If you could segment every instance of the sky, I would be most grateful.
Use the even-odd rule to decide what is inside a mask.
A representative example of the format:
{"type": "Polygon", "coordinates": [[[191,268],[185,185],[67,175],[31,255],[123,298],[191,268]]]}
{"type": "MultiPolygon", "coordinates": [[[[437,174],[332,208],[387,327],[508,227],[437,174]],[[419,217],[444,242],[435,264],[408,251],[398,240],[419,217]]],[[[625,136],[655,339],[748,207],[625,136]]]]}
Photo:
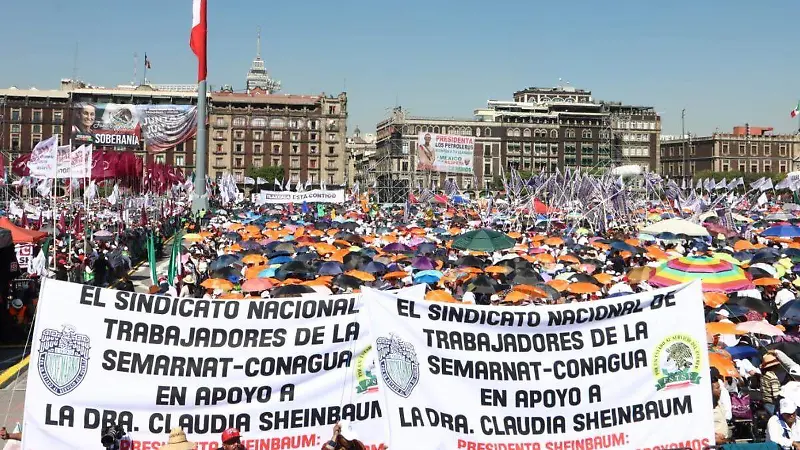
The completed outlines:
{"type": "MultiPolygon", "coordinates": [[[[246,73],[256,53],[256,28],[262,29],[262,56],[271,75],[282,82],[282,93],[311,94],[348,92],[349,128],[369,132],[398,104],[413,115],[468,118],[488,100],[511,100],[513,92],[530,86],[553,87],[562,82],[593,92],[593,98],[654,107],[663,119],[663,134],[681,134],[681,109],[686,109],[685,131],[700,135],[729,130],[736,125],[773,126],[777,132],[793,133],[800,124],[789,115],[800,98],[800,45],[795,33],[800,1],[695,0],[691,1],[573,0],[569,2],[534,0],[502,0],[494,2],[471,0],[409,0],[393,3],[370,0],[322,1],[208,0],[209,56],[209,83],[216,88],[226,83],[244,90],[246,73]]],[[[138,0],[134,2],[99,0],[0,0],[0,13],[5,19],[0,33],[0,86],[57,88],[60,79],[73,77],[104,87],[130,83],[134,78],[134,52],[139,54],[138,74],[141,79],[144,52],[152,63],[147,78],[154,83],[190,83],[196,80],[196,60],[188,45],[192,0],[138,0]]]]}

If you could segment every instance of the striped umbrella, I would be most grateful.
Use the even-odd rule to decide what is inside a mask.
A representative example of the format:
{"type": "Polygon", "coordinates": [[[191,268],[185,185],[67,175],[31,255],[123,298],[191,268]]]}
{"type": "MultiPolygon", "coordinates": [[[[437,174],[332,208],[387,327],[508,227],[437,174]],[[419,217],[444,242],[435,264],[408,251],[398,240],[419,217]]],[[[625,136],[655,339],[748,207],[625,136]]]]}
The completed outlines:
{"type": "Polygon", "coordinates": [[[660,266],[648,281],[652,285],[658,287],[666,287],[696,280],[703,281],[703,292],[722,292],[727,293],[754,288],[753,284],[741,268],[730,263],[730,262],[707,256],[690,256],[673,259],[660,266]]]}

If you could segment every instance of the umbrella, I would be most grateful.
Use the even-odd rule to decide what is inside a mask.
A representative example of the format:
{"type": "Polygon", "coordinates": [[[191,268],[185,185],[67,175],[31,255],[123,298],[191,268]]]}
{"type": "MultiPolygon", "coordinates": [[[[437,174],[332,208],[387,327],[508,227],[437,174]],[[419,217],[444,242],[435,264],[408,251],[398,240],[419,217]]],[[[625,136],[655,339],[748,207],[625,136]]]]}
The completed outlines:
{"type": "Polygon", "coordinates": [[[245,281],[242,285],[241,290],[244,292],[258,292],[273,288],[273,285],[268,279],[264,278],[256,278],[245,281]]]}
{"type": "Polygon", "coordinates": [[[473,255],[467,255],[460,258],[455,262],[458,267],[469,267],[482,268],[486,265],[485,261],[484,261],[477,257],[473,255]]]}
{"type": "Polygon", "coordinates": [[[495,294],[497,291],[498,285],[495,280],[483,274],[477,276],[472,281],[467,287],[468,291],[481,294],[495,294]]]}
{"type": "Polygon", "coordinates": [[[425,256],[419,256],[412,261],[412,267],[419,270],[431,270],[436,268],[436,264],[429,257],[425,256]]]}
{"type": "Polygon", "coordinates": [[[386,253],[405,253],[413,251],[411,248],[401,243],[396,242],[387,245],[382,249],[386,253]]]}
{"type": "Polygon", "coordinates": [[[503,233],[486,228],[482,229],[470,231],[459,236],[453,241],[452,247],[463,250],[481,251],[490,252],[512,248],[516,243],[514,239],[503,233]]]}
{"type": "Polygon", "coordinates": [[[201,286],[208,289],[218,289],[224,291],[229,291],[233,289],[233,283],[229,281],[224,279],[214,278],[209,278],[202,282],[201,286]]]}
{"type": "Polygon", "coordinates": [[[668,261],[656,269],[655,273],[649,280],[650,284],[657,287],[667,287],[695,280],[703,280],[703,292],[723,292],[727,293],[754,288],[751,282],[742,269],[728,262],[705,256],[690,256],[675,259],[668,261]]]}
{"type": "Polygon", "coordinates": [[[767,229],[762,232],[760,236],[767,237],[778,237],[787,238],[800,237],[800,227],[793,225],[777,225],[779,226],[774,226],[767,229]]]}
{"type": "Polygon", "coordinates": [[[744,332],[763,335],[770,336],[780,336],[784,335],[784,332],[773,325],[766,322],[758,321],[749,321],[737,324],[737,329],[744,332]]]}
{"type": "Polygon", "coordinates": [[[297,284],[288,285],[279,287],[272,290],[271,293],[272,297],[276,298],[295,297],[305,294],[315,293],[316,292],[312,287],[304,285],[297,284]]]}
{"type": "Polygon", "coordinates": [[[219,257],[214,261],[210,264],[209,268],[213,271],[225,268],[240,262],[241,260],[239,256],[230,254],[226,254],[219,257]]]}
{"type": "Polygon", "coordinates": [[[354,276],[349,275],[345,274],[339,274],[333,278],[332,283],[342,288],[359,289],[364,282],[360,279],[354,276]]]}

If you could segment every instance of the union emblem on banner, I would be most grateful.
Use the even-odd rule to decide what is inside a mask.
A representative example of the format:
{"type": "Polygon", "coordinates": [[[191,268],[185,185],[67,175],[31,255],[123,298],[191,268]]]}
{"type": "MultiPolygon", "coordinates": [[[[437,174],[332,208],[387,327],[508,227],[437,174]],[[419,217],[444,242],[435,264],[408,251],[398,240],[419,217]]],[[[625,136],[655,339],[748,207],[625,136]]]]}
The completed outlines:
{"type": "Polygon", "coordinates": [[[384,381],[389,389],[401,397],[408,398],[419,381],[420,367],[415,350],[413,345],[402,340],[397,335],[391,335],[389,338],[381,337],[376,340],[376,346],[378,353],[378,357],[384,381]]]}
{"type": "Polygon", "coordinates": [[[39,352],[37,366],[41,380],[50,391],[59,396],[70,393],[78,387],[86,376],[88,365],[90,341],[88,336],[76,333],[75,328],[69,325],[64,325],[61,330],[45,329],[41,335],[41,346],[39,352]]]}

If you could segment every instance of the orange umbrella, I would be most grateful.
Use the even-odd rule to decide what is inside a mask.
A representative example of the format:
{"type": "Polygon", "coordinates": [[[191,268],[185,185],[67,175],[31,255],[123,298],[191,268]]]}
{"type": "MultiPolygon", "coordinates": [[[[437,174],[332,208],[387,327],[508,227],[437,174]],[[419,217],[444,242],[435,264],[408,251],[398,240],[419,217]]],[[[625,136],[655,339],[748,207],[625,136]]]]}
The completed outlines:
{"type": "Polygon", "coordinates": [[[551,255],[547,253],[541,253],[534,256],[534,259],[538,262],[542,264],[551,264],[555,262],[555,258],[551,255]]]}
{"type": "Polygon", "coordinates": [[[599,282],[604,285],[608,285],[609,284],[613,281],[612,278],[613,278],[611,274],[605,273],[599,273],[594,275],[594,278],[599,282]]]}
{"type": "Polygon", "coordinates": [[[753,280],[753,284],[757,286],[777,286],[781,284],[781,281],[775,278],[767,277],[763,278],[761,278],[753,280]]]}
{"type": "Polygon", "coordinates": [[[709,352],[709,362],[712,367],[716,367],[720,372],[721,376],[739,377],[739,373],[731,359],[724,356],[718,353],[709,352]]]}
{"type": "Polygon", "coordinates": [[[563,255],[558,257],[558,261],[560,262],[564,262],[574,264],[580,264],[580,260],[575,256],[573,255],[563,255]]]}
{"type": "Polygon", "coordinates": [[[483,270],[473,267],[462,267],[457,269],[459,271],[465,273],[478,274],[483,273],[483,270]]]}
{"type": "Polygon", "coordinates": [[[563,239],[562,239],[558,237],[551,237],[544,240],[544,244],[548,245],[549,246],[556,246],[561,245],[564,243],[563,239]]]}
{"type": "Polygon", "coordinates": [[[528,299],[529,298],[528,294],[518,290],[513,290],[505,296],[501,302],[504,303],[518,303],[528,299]]]}
{"type": "Polygon", "coordinates": [[[742,335],[747,333],[737,329],[736,324],[732,323],[724,322],[712,322],[706,324],[707,333],[712,335],[721,334],[742,335]]]}
{"type": "Polygon", "coordinates": [[[356,270],[351,270],[347,272],[346,271],[346,275],[352,276],[359,279],[359,280],[367,282],[374,281],[376,280],[375,276],[367,272],[356,270]]]}
{"type": "Polygon", "coordinates": [[[627,274],[628,282],[632,284],[637,284],[646,281],[651,277],[654,272],[653,268],[645,266],[646,267],[637,267],[631,270],[627,274]]]}
{"type": "Polygon", "coordinates": [[[259,265],[264,264],[268,261],[267,260],[264,256],[257,254],[247,254],[242,260],[243,264],[248,264],[259,265]]]}
{"type": "Polygon", "coordinates": [[[746,240],[743,240],[743,239],[736,242],[733,247],[736,252],[737,252],[754,249],[754,247],[752,243],[746,240]]]}
{"type": "Polygon", "coordinates": [[[425,294],[425,299],[429,301],[451,303],[455,303],[456,301],[451,294],[444,290],[431,290],[425,294]]]}
{"type": "Polygon", "coordinates": [[[486,274],[487,273],[494,274],[507,274],[513,271],[514,270],[507,266],[490,266],[485,269],[486,274]]]}
{"type": "Polygon", "coordinates": [[[513,291],[517,291],[522,292],[530,296],[538,298],[548,298],[548,293],[541,288],[535,286],[520,284],[522,285],[517,285],[513,287],[513,291]]]}
{"type": "Polygon", "coordinates": [[[545,283],[560,292],[562,292],[566,290],[569,284],[566,280],[556,279],[547,282],[545,283]]]}
{"type": "Polygon", "coordinates": [[[244,297],[242,293],[227,293],[219,296],[220,299],[243,299],[244,297]]]}
{"type": "Polygon", "coordinates": [[[718,307],[724,304],[728,301],[728,297],[725,293],[717,292],[704,292],[704,301],[705,305],[714,308],[718,307]]]}
{"type": "Polygon", "coordinates": [[[584,282],[577,282],[571,284],[567,287],[567,291],[571,293],[578,294],[587,294],[596,292],[600,290],[598,286],[592,283],[584,282]]]}
{"type": "Polygon", "coordinates": [[[402,271],[393,271],[395,272],[390,272],[384,275],[382,278],[386,280],[398,279],[402,279],[409,276],[408,272],[402,271]]]}
{"type": "Polygon", "coordinates": [[[209,278],[202,282],[200,286],[210,289],[219,289],[223,291],[228,291],[232,290],[234,286],[233,283],[227,280],[218,278],[209,278]]]}

